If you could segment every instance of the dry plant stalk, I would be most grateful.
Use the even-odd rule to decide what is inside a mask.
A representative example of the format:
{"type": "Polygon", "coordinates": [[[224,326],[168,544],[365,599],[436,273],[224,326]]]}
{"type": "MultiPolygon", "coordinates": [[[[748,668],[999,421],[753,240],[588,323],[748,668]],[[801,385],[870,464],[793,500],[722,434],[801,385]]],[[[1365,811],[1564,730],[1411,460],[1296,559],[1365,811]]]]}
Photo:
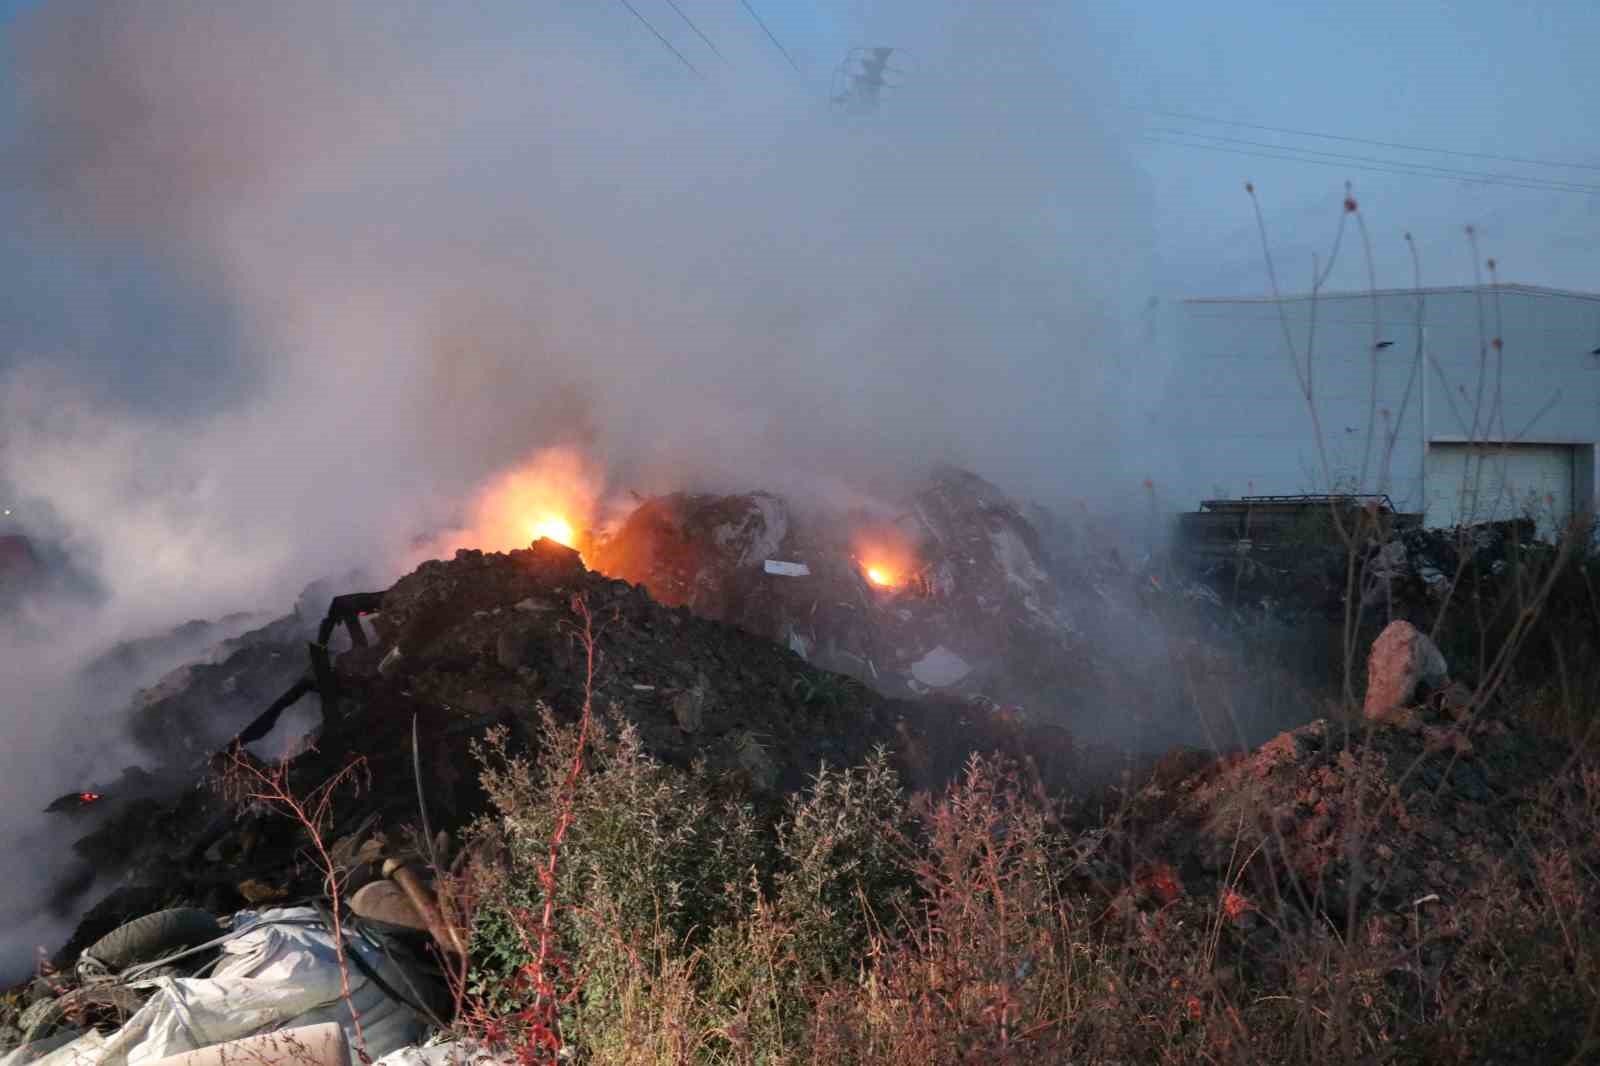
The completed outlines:
{"type": "Polygon", "coordinates": [[[370,1063],[361,1018],[352,996],[349,965],[342,918],[344,882],[347,875],[331,855],[327,838],[333,824],[334,798],[340,788],[348,785],[358,790],[367,782],[366,758],[358,756],[305,796],[297,795],[289,781],[290,760],[269,764],[260,763],[238,746],[228,751],[223,781],[224,792],[243,802],[257,803],[298,823],[309,838],[314,861],[323,876],[330,907],[332,928],[342,996],[350,1013],[356,1039],[356,1052],[364,1063],[370,1063]]]}
{"type": "MultiPolygon", "coordinates": [[[[524,908],[516,912],[515,930],[522,948],[532,959],[520,967],[513,981],[516,990],[531,993],[531,1004],[508,1014],[497,1014],[486,997],[475,996],[467,989],[471,962],[465,951],[445,962],[460,1028],[470,1037],[491,1048],[508,1048],[520,1066],[537,1066],[558,1061],[564,1045],[560,1030],[560,1010],[576,999],[577,985],[556,944],[557,878],[562,844],[575,819],[574,805],[592,730],[598,632],[585,597],[576,595],[570,607],[582,624],[571,628],[584,652],[584,692],[578,727],[578,741],[561,788],[557,816],[538,878],[544,901],[537,916],[524,908]]],[[[480,871],[459,870],[446,882],[442,878],[438,901],[442,923],[451,942],[466,945],[480,893],[480,871]]]]}

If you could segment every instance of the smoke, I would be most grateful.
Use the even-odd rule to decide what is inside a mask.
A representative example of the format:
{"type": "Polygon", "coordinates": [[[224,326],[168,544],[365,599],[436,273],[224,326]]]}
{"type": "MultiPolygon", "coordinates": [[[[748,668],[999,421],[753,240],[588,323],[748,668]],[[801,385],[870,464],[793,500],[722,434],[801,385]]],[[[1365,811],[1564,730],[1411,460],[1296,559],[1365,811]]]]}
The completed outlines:
{"type": "Polygon", "coordinates": [[[33,10],[14,29],[19,120],[0,204],[18,222],[7,250],[44,318],[26,350],[0,353],[0,480],[53,516],[62,545],[93,568],[107,593],[99,623],[108,634],[284,602],[309,578],[358,565],[391,577],[425,539],[470,517],[480,492],[543,448],[573,447],[604,474],[607,490],[723,489],[871,493],[893,490],[936,460],[954,460],[1046,502],[1111,494],[1144,476],[1125,432],[1130,358],[1121,325],[1146,294],[1138,182],[1100,118],[1116,88],[1094,37],[1055,4],[972,5],[928,0],[807,12],[811,5],[761,4],[804,71],[796,75],[738,5],[680,4],[728,58],[717,60],[663,4],[637,4],[705,75],[696,78],[619,5],[313,0],[119,3],[65,0],[33,10]],[[828,73],[854,44],[899,46],[904,70],[875,115],[843,116],[827,104],[828,73]]]}
{"type": "MultiPolygon", "coordinates": [[[[413,537],[452,517],[480,485],[542,446],[577,444],[627,487],[753,486],[827,478],[873,485],[943,457],[974,465],[1024,491],[1103,489],[1122,411],[1120,311],[1138,287],[1134,184],[1096,121],[1106,82],[1092,45],[1040,5],[1019,5],[1003,19],[959,15],[957,4],[892,7],[831,36],[902,44],[908,70],[876,116],[846,118],[829,110],[818,78],[794,77],[743,14],[685,8],[730,59],[699,55],[697,80],[619,7],[560,13],[506,3],[448,15],[427,5],[316,2],[49,6],[24,23],[17,40],[24,85],[23,178],[71,237],[134,245],[225,307],[231,325],[209,389],[175,412],[127,383],[115,394],[60,361],[14,367],[0,386],[7,428],[2,475],[47,501],[96,555],[116,599],[129,609],[178,594],[193,614],[259,601],[334,565],[396,559],[413,537]]],[[[167,345],[194,343],[179,326],[167,345]]]]}

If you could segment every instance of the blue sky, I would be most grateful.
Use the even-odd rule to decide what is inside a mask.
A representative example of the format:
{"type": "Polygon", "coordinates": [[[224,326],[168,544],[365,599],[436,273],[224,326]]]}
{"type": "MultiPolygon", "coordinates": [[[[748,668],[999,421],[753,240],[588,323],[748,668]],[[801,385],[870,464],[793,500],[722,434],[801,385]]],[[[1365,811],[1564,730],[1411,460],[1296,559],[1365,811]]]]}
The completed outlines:
{"type": "MultiPolygon", "coordinates": [[[[1600,186],[1600,4],[1577,0],[1536,3],[1499,0],[1256,0],[1219,4],[1158,0],[1144,4],[1082,4],[1085,31],[1096,39],[1112,109],[1106,117],[1125,137],[1128,156],[1147,185],[1159,284],[1168,293],[1256,291],[1262,283],[1257,238],[1241,185],[1251,179],[1259,189],[1273,239],[1286,263],[1308,274],[1310,252],[1327,244],[1347,179],[1353,182],[1372,230],[1384,286],[1405,286],[1410,271],[1401,236],[1409,229],[1422,251],[1425,285],[1470,281],[1472,260],[1461,234],[1468,222],[1476,226],[1484,255],[1496,255],[1508,280],[1587,290],[1600,289],[1600,192],[1545,191],[1356,169],[1371,164],[1320,157],[1312,164],[1145,142],[1140,134],[1273,155],[1273,149],[1154,132],[1174,130],[1464,171],[1600,186]],[[1159,111],[1452,151],[1585,164],[1591,169],[1556,168],[1430,152],[1414,152],[1163,117],[1159,111]]],[[[817,14],[828,5],[768,1],[762,6],[776,27],[820,61],[858,43],[842,35],[850,19],[817,14]]],[[[1361,264],[1350,259],[1351,271],[1335,273],[1334,283],[1363,285],[1361,264]]],[[[1006,4],[991,4],[994,18],[1006,18],[1006,4]]],[[[884,44],[897,37],[885,26],[884,44]]]]}
{"type": "MultiPolygon", "coordinates": [[[[1277,0],[1211,5],[1169,2],[1086,6],[1079,23],[1099,56],[1103,120],[1116,132],[1146,196],[1154,275],[1163,294],[1253,291],[1261,286],[1260,256],[1242,182],[1255,181],[1275,243],[1293,275],[1328,238],[1346,178],[1354,182],[1372,229],[1384,285],[1405,285],[1409,271],[1400,234],[1409,229],[1418,239],[1427,284],[1468,281],[1472,262],[1460,234],[1465,223],[1476,225],[1485,254],[1497,254],[1506,279],[1582,289],[1600,289],[1600,194],[1526,189],[1354,169],[1328,158],[1318,166],[1148,141],[1195,140],[1194,133],[1257,143],[1206,142],[1239,152],[1261,152],[1266,144],[1600,187],[1600,169],[1560,169],[1451,155],[1403,151],[1162,117],[1158,111],[1468,152],[1600,165],[1594,130],[1600,128],[1600,6],[1580,0],[1540,3],[1349,0],[1277,0]]],[[[794,91],[824,93],[838,59],[853,45],[917,40],[913,4],[762,0],[754,5],[803,67],[794,91]]],[[[661,0],[639,0],[638,8],[687,55],[711,65],[703,46],[661,0]]],[[[639,51],[659,48],[618,4],[609,13],[619,47],[639,51]]],[[[762,77],[761,64],[782,65],[779,56],[723,40],[738,68],[762,77]]],[[[0,0],[1,26],[41,0],[0,0]]],[[[711,25],[719,5],[685,0],[679,6],[711,25]]],[[[1353,259],[1334,283],[1361,284],[1360,266],[1353,259]]],[[[974,6],[996,20],[1009,17],[1007,4],[974,6]]],[[[0,82],[0,103],[14,104],[14,84],[0,82]]]]}
{"type": "MultiPolygon", "coordinates": [[[[1600,67],[1593,55],[1600,37],[1600,5],[1574,0],[1559,3],[1405,2],[1279,0],[1273,3],[1210,5],[1167,3],[1128,5],[1125,24],[1108,27],[1109,48],[1123,57],[1121,93],[1128,105],[1397,143],[1600,166],[1593,130],[1600,128],[1600,67]]],[[[1600,194],[1537,191],[1275,161],[1142,143],[1136,154],[1149,179],[1175,282],[1181,282],[1210,242],[1227,268],[1217,281],[1231,286],[1239,272],[1233,250],[1252,244],[1238,189],[1242,177],[1254,178],[1278,239],[1304,253],[1320,230],[1332,229],[1334,200],[1345,177],[1353,180],[1391,274],[1380,283],[1403,285],[1405,270],[1391,250],[1404,229],[1414,232],[1424,257],[1425,282],[1457,282],[1470,277],[1460,227],[1475,223],[1486,254],[1497,255],[1508,279],[1588,290],[1600,288],[1600,194]]],[[[1557,169],[1226,129],[1146,116],[1152,126],[1197,129],[1244,139],[1304,145],[1318,150],[1406,160],[1474,171],[1525,175],[1600,186],[1600,169],[1557,169]]]]}
{"type": "MultiPolygon", "coordinates": [[[[1475,225],[1483,254],[1497,256],[1507,280],[1587,290],[1600,290],[1600,192],[1549,191],[1358,169],[1372,164],[1318,156],[1316,165],[1146,141],[1144,135],[1274,155],[1272,148],[1195,138],[1199,134],[1477,173],[1600,186],[1600,61],[1600,5],[1581,0],[1536,3],[1499,0],[1258,0],[1221,4],[1158,0],[1144,4],[1079,4],[1083,32],[1095,40],[1106,121],[1121,135],[1132,167],[1146,185],[1158,284],[1165,294],[1258,291],[1264,283],[1255,228],[1241,185],[1252,179],[1260,193],[1273,241],[1292,277],[1308,275],[1311,252],[1327,246],[1347,179],[1353,182],[1372,231],[1382,286],[1404,286],[1411,275],[1402,235],[1412,231],[1422,256],[1425,285],[1470,282],[1473,264],[1462,227],[1475,225]],[[1579,164],[1589,168],[1555,168],[1432,152],[1415,152],[1164,117],[1159,111],[1428,148],[1579,164]]],[[[851,45],[912,40],[918,27],[887,4],[765,1],[756,6],[801,62],[815,89],[851,45]],[[853,26],[871,25],[872,39],[852,39],[853,26]]],[[[641,7],[688,53],[695,43],[656,0],[641,7]]],[[[1365,284],[1359,260],[1331,280],[1348,288],[1365,284]]],[[[971,4],[1003,20],[1007,4],[971,4]]]]}

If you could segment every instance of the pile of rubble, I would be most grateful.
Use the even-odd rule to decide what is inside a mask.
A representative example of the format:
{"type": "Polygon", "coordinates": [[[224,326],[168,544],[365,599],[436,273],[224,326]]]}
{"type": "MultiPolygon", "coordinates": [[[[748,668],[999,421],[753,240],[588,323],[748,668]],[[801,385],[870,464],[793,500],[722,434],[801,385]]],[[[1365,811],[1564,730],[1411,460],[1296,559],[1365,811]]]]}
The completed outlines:
{"type": "Polygon", "coordinates": [[[119,923],[167,901],[186,900],[216,912],[313,896],[321,890],[318,875],[301,861],[299,829],[255,804],[239,805],[215,788],[216,752],[237,739],[281,748],[310,724],[307,749],[290,763],[289,785],[306,793],[358,759],[368,786],[340,806],[333,834],[352,854],[373,839],[400,840],[402,827],[417,823],[419,786],[437,827],[462,826],[483,808],[471,744],[493,726],[505,726],[518,746],[536,746],[538,706],[570,720],[583,704],[586,653],[578,604],[592,616],[596,657],[594,707],[633,724],[650,753],[673,766],[698,762],[759,803],[774,803],[802,786],[820,765],[853,765],[879,744],[892,749],[910,786],[931,789],[954,776],[970,750],[1001,750],[1032,766],[1042,783],[1058,787],[1074,775],[1074,754],[1065,731],[949,699],[890,700],[847,678],[822,672],[786,647],[654,601],[643,589],[586,569],[575,551],[544,540],[509,555],[462,551],[452,560],[428,562],[384,592],[340,597],[307,646],[307,618],[295,614],[225,643],[206,661],[176,671],[134,701],[135,732],[167,755],[155,774],[139,770],[61,798],[51,807],[82,825],[74,847],[85,869],[59,884],[56,895],[68,902],[101,875],[121,873],[121,884],[91,910],[56,961],[66,966],[81,948],[119,923]],[[366,606],[366,613],[340,613],[351,602],[366,606]]]}
{"type": "Polygon", "coordinates": [[[1036,522],[1050,517],[1037,509],[1024,508],[972,472],[941,468],[890,518],[855,515],[803,515],[774,495],[716,496],[673,495],[646,500],[618,529],[585,552],[595,569],[643,586],[656,600],[723,621],[787,646],[815,665],[851,676],[889,696],[906,697],[939,693],[1064,721],[1074,701],[1088,702],[1110,657],[1097,652],[1083,617],[1117,609],[1104,581],[1097,590],[1070,569],[1070,561],[1049,552],[1036,522]]]}
{"type": "MultiPolygon", "coordinates": [[[[1368,659],[1368,699],[1363,716],[1350,720],[1320,718],[1279,735],[1253,751],[1220,757],[1204,752],[1173,752],[1129,797],[1111,832],[1099,827],[1084,838],[1081,872],[1126,885],[1126,855],[1168,870],[1168,892],[1214,897],[1233,889],[1251,908],[1341,927],[1356,913],[1404,924],[1420,901],[1449,914],[1457,903],[1508,873],[1532,878],[1525,820],[1548,802],[1541,793],[1573,759],[1572,747],[1519,723],[1512,708],[1478,702],[1469,688],[1450,680],[1440,651],[1410,624],[1399,620],[1384,630],[1368,659]]],[[[1246,922],[1261,949],[1288,926],[1246,922]]]]}
{"type": "MultiPolygon", "coordinates": [[[[362,753],[379,782],[352,814],[395,824],[416,817],[410,731],[415,716],[440,819],[468,816],[480,801],[468,742],[493,724],[510,725],[532,744],[531,716],[540,702],[570,715],[583,701],[572,597],[581,596],[600,626],[597,707],[617,706],[659,758],[683,765],[698,759],[758,792],[781,794],[799,787],[820,763],[847,765],[881,742],[897,751],[912,785],[923,788],[953,774],[969,750],[1001,749],[1032,757],[1042,778],[1088,784],[1112,780],[1129,762],[1120,750],[1146,718],[1196,723],[1194,741],[1237,742],[1236,707],[1196,705],[1217,693],[1232,699],[1247,682],[1234,658],[1193,640],[1162,641],[1139,615],[1137,575],[1112,554],[1095,559],[1049,512],[1020,506],[971,473],[945,468],[909,499],[901,515],[803,515],[777,496],[667,496],[644,501],[618,530],[579,555],[550,541],[505,556],[468,551],[424,565],[383,593],[357,572],[307,588],[293,613],[225,639],[139,692],[128,711],[129,731],[149,758],[116,780],[86,782],[50,806],[69,819],[77,866],[59,881],[54,897],[65,908],[110,871],[135,870],[121,903],[96,912],[95,929],[128,916],[158,890],[225,908],[248,902],[238,884],[294,886],[275,882],[273,851],[255,852],[239,871],[209,863],[202,856],[244,853],[216,843],[234,812],[194,785],[210,755],[236,737],[262,756],[282,753],[315,728],[318,748],[296,764],[301,779],[312,786],[339,769],[327,752],[362,753]],[[1074,749],[1070,730],[1093,739],[1074,749]]],[[[234,617],[212,626],[192,622],[160,640],[120,646],[89,672],[140,671],[259,619],[234,617]]]]}
{"type": "MultiPolygon", "coordinates": [[[[1493,522],[1456,529],[1425,528],[1418,523],[1394,523],[1357,512],[1337,533],[1326,513],[1307,512],[1322,521],[1300,537],[1262,543],[1259,539],[1205,540],[1183,527],[1174,554],[1185,574],[1204,583],[1215,593],[1219,606],[1256,607],[1286,617],[1342,616],[1346,608],[1351,549],[1343,536],[1355,535],[1357,590],[1361,606],[1391,617],[1408,617],[1418,622],[1439,608],[1461,576],[1493,582],[1522,560],[1555,555],[1557,546],[1537,539],[1537,526],[1532,519],[1493,522]]],[[[1182,514],[1183,519],[1217,517],[1207,513],[1182,514]]]]}
{"type": "MultiPolygon", "coordinates": [[[[227,917],[257,963],[263,926],[323,895],[323,872],[306,861],[302,827],[228,785],[252,748],[298,746],[282,784],[300,796],[355,766],[364,787],[341,796],[325,835],[353,890],[399,892],[389,873],[418,858],[419,794],[446,841],[485,809],[473,744],[497,727],[521,750],[537,750],[539,707],[570,722],[590,694],[598,711],[635,727],[647,752],[672,766],[702,766],[730,791],[771,812],[823,765],[852,765],[883,745],[912,790],[941,788],[973,751],[998,751],[1019,762],[1041,792],[1119,781],[1117,813],[1104,822],[1103,795],[1077,808],[1089,823],[1075,851],[1076,872],[1136,908],[1154,867],[1164,896],[1234,891],[1258,910],[1299,899],[1304,920],[1338,925],[1356,911],[1388,915],[1478,889],[1513,850],[1535,792],[1571,755],[1450,681],[1443,656],[1417,628],[1395,621],[1371,654],[1367,716],[1352,722],[1320,718],[1239,755],[1184,749],[1134,768],[1105,749],[1079,744],[1046,711],[1092,694],[1168,699],[1188,687],[1227,703],[1254,680],[1280,689],[1305,718],[1313,712],[1290,678],[1243,678],[1238,661],[1196,640],[1173,640],[1111,655],[1105,648],[1139,622],[1138,575],[1118,562],[1047,550],[1051,516],[1022,509],[972,474],[944,470],[911,500],[904,515],[837,525],[799,517],[777,496],[670,496],[645,501],[618,531],[589,549],[592,571],[576,552],[546,539],[505,555],[468,551],[424,564],[386,590],[365,589],[360,574],[310,588],[293,614],[228,638],[142,692],[130,710],[133,733],[159,759],[51,802],[52,817],[78,819],[76,850],[90,874],[117,878],[50,963],[59,973],[77,973],[126,922],[176,904],[227,917]],[[584,686],[592,651],[595,687],[584,686]]],[[[107,664],[151,663],[220,630],[187,628],[168,645],[120,648],[107,664]]],[[[1242,923],[1246,938],[1282,936],[1284,922],[1242,923]]],[[[59,885],[63,901],[83,894],[94,875],[59,885]]],[[[1435,542],[1409,533],[1408,561],[1435,542]]],[[[284,1024],[319,1021],[315,1003],[284,1024]]],[[[32,989],[39,1003],[64,998],[60,989],[32,989]]],[[[103,1039],[78,1049],[101,1058],[103,1039]]]]}

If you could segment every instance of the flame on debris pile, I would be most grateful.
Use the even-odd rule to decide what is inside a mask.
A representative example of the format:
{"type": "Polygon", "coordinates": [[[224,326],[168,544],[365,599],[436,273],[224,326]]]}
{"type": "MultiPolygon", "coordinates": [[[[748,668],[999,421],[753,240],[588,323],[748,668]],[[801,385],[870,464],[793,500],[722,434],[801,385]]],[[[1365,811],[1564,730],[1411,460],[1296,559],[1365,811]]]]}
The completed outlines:
{"type": "Polygon", "coordinates": [[[857,530],[852,538],[853,553],[862,575],[870,585],[880,589],[896,589],[905,587],[919,568],[917,552],[910,539],[897,527],[884,523],[874,523],[857,530]]]}
{"type": "Polygon", "coordinates": [[[581,551],[588,531],[596,520],[604,480],[598,471],[575,449],[561,447],[542,450],[521,465],[499,476],[485,487],[473,505],[471,526],[448,537],[447,552],[463,547],[495,552],[521,549],[543,537],[581,551]]]}
{"type": "Polygon", "coordinates": [[[66,812],[70,813],[80,811],[101,800],[104,797],[100,793],[88,790],[68,793],[56,799],[44,809],[46,813],[66,812]]]}
{"type": "Polygon", "coordinates": [[[533,540],[544,538],[552,540],[568,547],[577,548],[577,535],[571,523],[560,515],[550,514],[528,523],[533,540]]]}

